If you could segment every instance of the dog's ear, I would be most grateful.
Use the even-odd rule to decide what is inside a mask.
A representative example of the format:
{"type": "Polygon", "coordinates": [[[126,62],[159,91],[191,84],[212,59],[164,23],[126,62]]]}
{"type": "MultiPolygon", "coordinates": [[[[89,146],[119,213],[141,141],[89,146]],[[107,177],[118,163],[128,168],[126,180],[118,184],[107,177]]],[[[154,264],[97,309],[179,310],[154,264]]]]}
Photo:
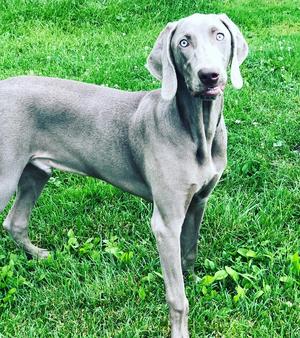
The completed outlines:
{"type": "Polygon", "coordinates": [[[171,54],[171,40],[175,30],[177,26],[177,22],[171,22],[173,23],[168,23],[164,30],[160,34],[156,41],[152,50],[147,60],[146,66],[147,68],[153,76],[162,82],[162,88],[161,92],[162,98],[166,100],[170,100],[176,95],[177,87],[177,78],[176,73],[171,54]]]}
{"type": "Polygon", "coordinates": [[[227,28],[230,32],[232,41],[231,54],[231,80],[232,84],[236,89],[240,89],[243,85],[243,80],[240,71],[240,66],[246,58],[248,54],[248,45],[241,32],[237,26],[229,18],[226,14],[220,14],[219,17],[222,22],[227,28]]]}

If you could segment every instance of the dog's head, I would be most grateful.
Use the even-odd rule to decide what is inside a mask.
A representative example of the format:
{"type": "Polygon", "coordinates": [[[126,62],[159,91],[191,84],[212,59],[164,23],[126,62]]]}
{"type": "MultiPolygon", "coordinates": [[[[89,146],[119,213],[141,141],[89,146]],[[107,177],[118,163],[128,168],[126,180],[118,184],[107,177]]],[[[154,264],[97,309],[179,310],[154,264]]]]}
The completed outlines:
{"type": "Polygon", "coordinates": [[[162,87],[161,94],[164,100],[171,100],[176,95],[177,89],[177,75],[183,78],[186,86],[193,96],[200,96],[207,99],[213,99],[223,92],[227,81],[227,76],[226,69],[231,64],[231,81],[234,87],[238,89],[242,87],[243,82],[239,68],[247,56],[248,52],[248,46],[242,34],[236,25],[224,14],[217,15],[213,14],[196,14],[175,22],[169,23],[160,34],[147,60],[147,67],[153,76],[162,81],[162,87]]]}

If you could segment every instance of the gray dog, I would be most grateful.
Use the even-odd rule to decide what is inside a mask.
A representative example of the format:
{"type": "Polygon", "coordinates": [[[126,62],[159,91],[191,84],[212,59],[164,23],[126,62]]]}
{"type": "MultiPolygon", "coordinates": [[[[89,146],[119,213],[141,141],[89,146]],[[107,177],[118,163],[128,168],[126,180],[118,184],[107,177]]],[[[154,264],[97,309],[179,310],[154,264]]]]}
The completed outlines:
{"type": "Polygon", "coordinates": [[[222,113],[224,88],[227,81],[226,68],[231,64],[231,81],[234,87],[241,88],[243,83],[239,67],[248,54],[248,47],[239,29],[226,15],[195,15],[168,24],[159,36],[147,61],[147,66],[151,74],[162,82],[162,89],[148,92],[127,92],[95,85],[60,79],[40,77],[21,77],[11,78],[0,82],[0,212],[4,209],[13,194],[17,190],[15,202],[4,222],[4,227],[18,244],[34,257],[46,257],[49,252],[33,245],[28,236],[28,223],[31,211],[44,186],[50,177],[52,168],[56,168],[102,179],[130,192],[153,202],[154,206],[151,224],[157,243],[166,289],[166,298],[170,308],[172,338],[188,337],[188,303],[184,289],[183,273],[192,269],[196,258],[198,233],[207,199],[220,178],[226,164],[226,130],[222,113]]]}

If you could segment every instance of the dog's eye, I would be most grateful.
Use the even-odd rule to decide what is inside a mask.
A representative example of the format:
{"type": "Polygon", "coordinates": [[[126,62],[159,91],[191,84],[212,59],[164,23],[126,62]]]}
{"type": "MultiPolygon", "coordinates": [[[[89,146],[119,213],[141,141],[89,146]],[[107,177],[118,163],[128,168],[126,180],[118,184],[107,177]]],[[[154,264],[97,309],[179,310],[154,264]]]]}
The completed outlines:
{"type": "Polygon", "coordinates": [[[189,44],[189,43],[186,39],[182,39],[179,43],[180,46],[184,48],[185,48],[190,45],[189,44]]]}
{"type": "Polygon", "coordinates": [[[222,41],[224,38],[225,37],[224,34],[219,32],[218,34],[217,32],[216,39],[218,41],[222,41]]]}

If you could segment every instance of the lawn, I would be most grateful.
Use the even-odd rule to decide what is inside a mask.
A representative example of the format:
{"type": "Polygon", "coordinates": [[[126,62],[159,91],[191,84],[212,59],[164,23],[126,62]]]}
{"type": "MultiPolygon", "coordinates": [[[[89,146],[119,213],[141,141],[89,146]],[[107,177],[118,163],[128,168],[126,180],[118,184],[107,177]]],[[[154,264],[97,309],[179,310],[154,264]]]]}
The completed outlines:
{"type": "MultiPolygon", "coordinates": [[[[195,278],[187,278],[186,290],[190,303],[189,327],[192,337],[300,337],[300,264],[299,260],[300,234],[300,3],[292,0],[173,1],[69,0],[0,0],[0,79],[21,74],[33,74],[66,78],[131,90],[150,90],[159,86],[143,66],[157,36],[167,22],[195,13],[227,13],[243,32],[249,44],[250,53],[242,68],[245,84],[242,90],[236,92],[229,84],[225,97],[225,119],[229,134],[228,165],[220,183],[211,196],[201,231],[195,278]]],[[[0,229],[0,337],[167,337],[170,332],[158,254],[149,223],[152,206],[141,199],[123,192],[103,182],[55,171],[32,214],[30,235],[35,244],[52,250],[52,257],[44,261],[29,260],[4,231],[0,229]]],[[[1,224],[9,208],[0,215],[1,224]]]]}

